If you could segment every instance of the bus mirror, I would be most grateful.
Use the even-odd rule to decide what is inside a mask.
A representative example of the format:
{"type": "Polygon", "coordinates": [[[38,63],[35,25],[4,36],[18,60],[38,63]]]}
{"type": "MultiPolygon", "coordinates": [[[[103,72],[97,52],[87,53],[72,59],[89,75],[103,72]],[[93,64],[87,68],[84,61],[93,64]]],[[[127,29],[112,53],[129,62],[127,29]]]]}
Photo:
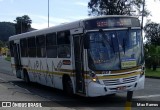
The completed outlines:
{"type": "Polygon", "coordinates": [[[84,49],[89,49],[90,48],[89,45],[89,37],[87,36],[85,36],[83,40],[84,40],[84,49]]]}

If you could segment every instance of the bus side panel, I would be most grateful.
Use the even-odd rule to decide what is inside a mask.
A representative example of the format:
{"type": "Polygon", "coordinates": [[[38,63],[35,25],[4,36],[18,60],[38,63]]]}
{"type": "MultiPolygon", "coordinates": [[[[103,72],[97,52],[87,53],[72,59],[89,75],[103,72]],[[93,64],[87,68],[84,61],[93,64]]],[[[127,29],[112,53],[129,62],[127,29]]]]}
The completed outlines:
{"type": "Polygon", "coordinates": [[[53,58],[47,58],[46,61],[46,71],[47,71],[46,75],[47,73],[46,77],[48,81],[47,86],[54,87],[55,87],[55,73],[54,75],[55,71],[55,68],[54,63],[55,59],[53,58]]]}
{"type": "Polygon", "coordinates": [[[47,58],[48,71],[49,70],[51,74],[51,76],[48,76],[48,80],[50,80],[50,83],[51,81],[53,87],[60,89],[63,89],[62,82],[62,74],[61,73],[57,71],[57,67],[60,66],[61,66],[61,59],[53,58],[47,58]]]}
{"type": "Polygon", "coordinates": [[[37,77],[38,77],[36,73],[36,67],[37,69],[36,64],[36,58],[30,58],[32,57],[28,58],[28,66],[29,70],[28,73],[29,77],[32,82],[37,82],[37,77]]]}
{"type": "MultiPolygon", "coordinates": [[[[24,69],[28,71],[26,72],[29,72],[28,63],[28,57],[21,57],[21,60],[22,68],[24,71],[24,69]]],[[[24,76],[23,71],[22,70],[22,78],[23,80],[24,76]]],[[[29,73],[28,74],[29,76],[29,73]]]]}
{"type": "Polygon", "coordinates": [[[12,72],[16,77],[16,70],[15,66],[14,57],[11,57],[11,62],[12,72]]]}
{"type": "Polygon", "coordinates": [[[47,72],[46,59],[47,58],[36,58],[36,63],[35,61],[36,69],[35,67],[37,76],[37,82],[43,85],[48,85],[48,81],[47,76],[48,75],[47,72]]]}

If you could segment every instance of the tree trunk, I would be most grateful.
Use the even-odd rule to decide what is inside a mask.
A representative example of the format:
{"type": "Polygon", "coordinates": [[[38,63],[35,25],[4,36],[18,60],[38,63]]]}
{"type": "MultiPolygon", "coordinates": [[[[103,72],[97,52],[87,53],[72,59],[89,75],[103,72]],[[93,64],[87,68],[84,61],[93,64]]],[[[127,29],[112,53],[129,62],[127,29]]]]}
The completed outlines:
{"type": "Polygon", "coordinates": [[[155,63],[153,66],[153,71],[156,71],[157,67],[157,65],[155,63]]]}
{"type": "Polygon", "coordinates": [[[156,58],[153,63],[153,71],[156,71],[157,67],[157,63],[156,58]]]}

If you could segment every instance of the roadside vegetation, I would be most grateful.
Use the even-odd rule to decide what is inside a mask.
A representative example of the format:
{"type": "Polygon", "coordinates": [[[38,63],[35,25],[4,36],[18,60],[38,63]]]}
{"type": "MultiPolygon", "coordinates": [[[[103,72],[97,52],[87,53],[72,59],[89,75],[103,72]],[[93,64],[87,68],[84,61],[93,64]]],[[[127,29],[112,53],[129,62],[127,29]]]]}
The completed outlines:
{"type": "Polygon", "coordinates": [[[146,71],[145,75],[148,76],[159,77],[160,79],[160,68],[157,68],[156,71],[154,71],[150,69],[146,69],[146,71]]]}
{"type": "Polygon", "coordinates": [[[5,60],[7,61],[11,61],[11,57],[9,56],[10,57],[6,57],[5,60]]]}

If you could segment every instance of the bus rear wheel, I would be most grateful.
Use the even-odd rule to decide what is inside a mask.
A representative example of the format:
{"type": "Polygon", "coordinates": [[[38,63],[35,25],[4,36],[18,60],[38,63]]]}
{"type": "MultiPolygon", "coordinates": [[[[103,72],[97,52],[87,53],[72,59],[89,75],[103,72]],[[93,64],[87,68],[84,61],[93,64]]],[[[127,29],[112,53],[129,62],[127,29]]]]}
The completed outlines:
{"type": "Polygon", "coordinates": [[[72,94],[73,96],[73,88],[71,79],[69,77],[65,77],[63,83],[64,87],[63,85],[64,89],[65,93],[66,93],[71,96],[72,94]]]}

